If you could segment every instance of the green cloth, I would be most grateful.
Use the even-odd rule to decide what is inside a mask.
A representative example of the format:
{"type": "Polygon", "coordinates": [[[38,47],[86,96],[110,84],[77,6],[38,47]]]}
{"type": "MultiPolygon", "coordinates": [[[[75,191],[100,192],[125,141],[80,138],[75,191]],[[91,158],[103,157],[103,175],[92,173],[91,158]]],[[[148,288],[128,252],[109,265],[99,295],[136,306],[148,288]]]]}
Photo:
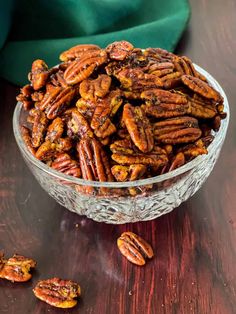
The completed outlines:
{"type": "Polygon", "coordinates": [[[44,59],[50,67],[58,63],[58,57],[61,52],[77,44],[88,43],[99,44],[102,48],[113,41],[122,40],[127,40],[137,47],[160,47],[173,51],[186,26],[189,16],[189,6],[187,0],[19,0],[15,1],[13,10],[13,0],[0,0],[0,76],[14,83],[22,85],[27,82],[27,75],[34,59],[44,59]]]}

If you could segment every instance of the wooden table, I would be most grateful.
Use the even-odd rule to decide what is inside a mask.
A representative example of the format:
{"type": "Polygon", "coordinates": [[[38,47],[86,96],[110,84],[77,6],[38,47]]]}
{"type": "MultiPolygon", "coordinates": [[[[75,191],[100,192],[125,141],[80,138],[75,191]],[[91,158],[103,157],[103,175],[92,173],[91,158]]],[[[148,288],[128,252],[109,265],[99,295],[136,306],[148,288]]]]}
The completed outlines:
{"type": "Polygon", "coordinates": [[[15,284],[5,281],[0,281],[0,313],[17,314],[36,313],[156,314],[163,313],[170,314],[174,313],[187,314],[191,313],[204,314],[229,314],[236,313],[236,300],[235,296],[236,286],[236,167],[236,105],[236,2],[232,0],[216,0],[212,1],[200,0],[191,0],[192,14],[189,26],[176,51],[188,55],[198,64],[209,71],[221,83],[227,94],[231,105],[231,121],[225,145],[213,173],[198,193],[171,213],[153,221],[119,226],[98,223],[72,213],[59,205],[43,191],[29,171],[22,159],[13,137],[11,120],[14,107],[17,88],[1,80],[0,149],[0,246],[9,256],[15,252],[34,257],[39,264],[31,282],[24,284],[15,284]],[[56,276],[78,280],[82,287],[82,298],[77,307],[71,310],[57,310],[37,300],[33,295],[31,290],[39,278],[47,278],[56,276]],[[143,268],[136,267],[122,258],[116,247],[116,239],[125,230],[135,231],[153,244],[156,257],[143,268]]]}

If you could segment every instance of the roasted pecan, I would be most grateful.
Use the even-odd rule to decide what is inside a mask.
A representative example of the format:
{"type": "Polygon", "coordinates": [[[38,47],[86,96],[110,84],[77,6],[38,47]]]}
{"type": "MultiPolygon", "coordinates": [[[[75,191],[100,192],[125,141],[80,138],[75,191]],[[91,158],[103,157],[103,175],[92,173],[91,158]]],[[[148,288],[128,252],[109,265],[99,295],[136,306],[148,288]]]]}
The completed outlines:
{"type": "Polygon", "coordinates": [[[16,100],[22,103],[23,107],[25,110],[29,110],[32,106],[34,102],[33,100],[32,102],[32,95],[34,91],[32,86],[28,84],[21,88],[19,95],[17,95],[16,100]]]}
{"type": "Polygon", "coordinates": [[[114,42],[106,47],[106,51],[111,59],[118,60],[124,60],[134,48],[132,44],[126,41],[116,41],[118,42],[114,42]]]}
{"type": "Polygon", "coordinates": [[[186,159],[188,159],[188,160],[203,154],[207,154],[207,150],[206,148],[211,140],[211,137],[207,137],[205,140],[201,139],[198,140],[194,143],[186,145],[178,150],[180,152],[178,153],[183,153],[186,159]]]}
{"type": "Polygon", "coordinates": [[[218,91],[217,91],[207,83],[196,77],[194,77],[190,75],[182,75],[181,80],[182,78],[182,81],[188,88],[204,97],[208,99],[212,99],[216,101],[217,102],[221,101],[222,97],[219,93],[218,91]]]}
{"type": "Polygon", "coordinates": [[[146,165],[138,164],[133,164],[135,165],[126,166],[118,165],[114,165],[111,169],[113,175],[117,181],[122,181],[120,182],[128,181],[132,181],[137,180],[142,178],[147,170],[147,166],[146,165]]]}
{"type": "Polygon", "coordinates": [[[110,170],[109,161],[107,156],[100,143],[96,139],[86,138],[81,140],[77,146],[77,150],[79,154],[81,171],[82,171],[82,177],[87,180],[100,181],[104,182],[109,181],[113,181],[113,177],[110,170]]]}
{"type": "Polygon", "coordinates": [[[47,129],[48,121],[47,117],[46,117],[45,113],[38,109],[33,110],[35,111],[31,110],[31,114],[32,112],[34,117],[33,123],[32,134],[32,146],[36,148],[40,146],[44,140],[44,137],[47,129]]]}
{"type": "Polygon", "coordinates": [[[31,279],[32,275],[29,272],[31,268],[35,268],[36,264],[36,262],[32,259],[16,254],[14,254],[13,257],[9,258],[8,260],[4,260],[2,255],[2,257],[0,263],[1,263],[0,268],[0,278],[1,278],[9,280],[13,282],[25,282],[31,279]]]}
{"type": "Polygon", "coordinates": [[[146,104],[143,108],[147,114],[153,116],[157,118],[166,118],[179,116],[184,115],[188,112],[189,106],[188,102],[186,97],[178,94],[163,90],[157,89],[153,89],[142,92],[141,98],[146,99],[146,104]]]}
{"type": "Polygon", "coordinates": [[[76,102],[76,106],[79,112],[84,116],[87,121],[91,122],[92,116],[93,116],[96,105],[96,103],[95,102],[90,100],[86,100],[82,98],[81,98],[76,102]]]}
{"type": "Polygon", "coordinates": [[[183,117],[179,117],[163,120],[165,121],[156,122],[154,125],[154,136],[157,141],[166,144],[173,144],[188,143],[196,141],[201,135],[201,131],[198,125],[198,121],[194,118],[185,116],[183,117]]]}
{"type": "Polygon", "coordinates": [[[37,158],[43,161],[47,161],[51,159],[56,156],[56,154],[69,151],[72,147],[72,142],[70,138],[59,138],[57,141],[53,142],[53,143],[48,140],[43,143],[38,149],[35,155],[36,157],[37,158]]]}
{"type": "Polygon", "coordinates": [[[129,154],[129,155],[133,154],[138,151],[137,150],[134,145],[130,138],[129,136],[129,138],[125,138],[120,140],[118,140],[114,142],[110,145],[110,149],[113,153],[124,154],[129,154]]]}
{"type": "Polygon", "coordinates": [[[81,172],[79,164],[77,161],[72,159],[68,154],[64,153],[60,154],[59,154],[52,164],[51,167],[56,170],[66,174],[69,175],[76,177],[81,177],[81,172]]]}
{"type": "Polygon", "coordinates": [[[124,122],[134,144],[143,152],[150,152],[153,148],[154,142],[153,133],[151,125],[144,112],[141,107],[134,107],[129,104],[124,105],[123,114],[123,118],[124,122]]]}
{"type": "Polygon", "coordinates": [[[93,80],[85,80],[81,82],[79,90],[82,97],[87,100],[95,100],[99,97],[104,97],[109,91],[111,83],[111,79],[110,76],[104,74],[100,74],[97,79],[93,80]]]}
{"type": "Polygon", "coordinates": [[[87,137],[93,137],[93,133],[88,123],[81,113],[75,108],[74,108],[71,113],[71,118],[68,122],[67,124],[68,130],[67,132],[68,136],[73,137],[78,137],[82,138],[87,137]]]}
{"type": "Polygon", "coordinates": [[[77,299],[81,294],[81,290],[80,286],[76,283],[70,280],[64,280],[57,278],[50,278],[52,279],[43,280],[39,281],[33,290],[36,297],[52,306],[60,308],[70,308],[74,307],[77,303],[77,299]]]}
{"type": "Polygon", "coordinates": [[[169,170],[170,171],[172,171],[180,167],[185,164],[185,157],[183,153],[181,152],[180,152],[175,156],[174,156],[171,162],[171,164],[169,170]]]}
{"type": "Polygon", "coordinates": [[[94,71],[97,67],[101,65],[107,61],[107,56],[106,52],[102,50],[100,50],[89,53],[86,53],[86,56],[78,60],[72,61],[65,71],[64,74],[64,78],[69,85],[73,85],[82,81],[90,76],[94,71]]]}
{"type": "Polygon", "coordinates": [[[35,155],[35,149],[32,144],[32,141],[31,132],[27,127],[23,126],[20,127],[21,131],[22,137],[27,147],[32,154],[35,155]]]}
{"type": "Polygon", "coordinates": [[[59,59],[60,57],[60,60],[65,62],[70,61],[75,59],[80,58],[84,56],[88,53],[96,51],[100,51],[101,49],[99,46],[91,44],[83,44],[81,45],[77,45],[61,53],[59,59]]]}
{"type": "Polygon", "coordinates": [[[169,62],[163,62],[159,63],[155,62],[150,62],[150,63],[146,68],[147,73],[151,74],[156,75],[161,78],[162,77],[173,72],[174,68],[174,67],[173,63],[169,62]]]}
{"type": "Polygon", "coordinates": [[[54,86],[61,87],[65,88],[69,86],[68,85],[65,80],[64,77],[64,72],[62,70],[58,70],[57,72],[51,75],[50,80],[50,81],[54,86]]]}
{"type": "Polygon", "coordinates": [[[175,55],[172,53],[168,51],[161,48],[148,48],[144,50],[144,55],[150,58],[155,59],[155,60],[164,62],[167,61],[172,61],[172,60],[175,55]]]}
{"type": "Polygon", "coordinates": [[[154,255],[152,247],[143,239],[139,236],[131,232],[124,232],[117,240],[117,245],[122,255],[123,255],[131,262],[137,265],[141,266],[145,264],[146,263],[146,259],[151,259],[154,255]]]}
{"type": "Polygon", "coordinates": [[[48,119],[54,119],[64,111],[65,111],[68,106],[74,97],[76,90],[71,87],[63,88],[65,89],[58,87],[50,87],[50,88],[46,93],[39,105],[40,110],[45,110],[48,119]]]}
{"type": "Polygon", "coordinates": [[[32,65],[31,71],[28,76],[30,82],[31,82],[34,89],[34,90],[38,90],[44,86],[45,86],[49,76],[50,72],[48,71],[48,67],[46,63],[42,60],[38,59],[39,60],[35,60],[32,65]]]}
{"type": "Polygon", "coordinates": [[[153,88],[157,88],[163,86],[162,80],[157,76],[152,74],[144,73],[141,69],[137,68],[131,69],[133,68],[126,68],[119,71],[116,75],[117,79],[119,80],[123,88],[126,89],[133,91],[149,89],[153,88]]]}
{"type": "Polygon", "coordinates": [[[177,71],[176,72],[170,73],[163,76],[160,79],[162,83],[163,88],[168,89],[170,89],[175,88],[179,86],[181,82],[181,73],[177,71]]]}
{"type": "Polygon", "coordinates": [[[64,124],[61,118],[59,117],[55,118],[57,119],[52,120],[54,121],[48,126],[46,137],[45,139],[50,141],[53,142],[56,140],[57,140],[62,136],[64,129],[64,124]]]}

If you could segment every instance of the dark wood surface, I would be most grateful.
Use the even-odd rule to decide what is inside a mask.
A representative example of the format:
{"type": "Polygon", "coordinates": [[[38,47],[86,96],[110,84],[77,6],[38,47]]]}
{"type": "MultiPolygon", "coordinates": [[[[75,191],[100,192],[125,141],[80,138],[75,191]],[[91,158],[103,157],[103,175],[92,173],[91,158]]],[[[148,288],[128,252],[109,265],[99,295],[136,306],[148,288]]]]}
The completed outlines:
{"type": "Polygon", "coordinates": [[[191,0],[192,16],[187,30],[177,49],[179,53],[188,55],[198,64],[209,71],[222,85],[228,96],[231,107],[231,121],[226,141],[220,157],[212,174],[198,193],[171,213],[153,221],[117,226],[98,223],[72,213],[60,206],[42,190],[25,165],[14,141],[11,122],[17,88],[3,81],[0,85],[0,247],[9,256],[16,252],[35,258],[38,263],[37,269],[31,281],[25,284],[15,284],[0,280],[0,313],[19,314],[31,313],[35,314],[42,313],[141,314],[174,313],[187,314],[191,313],[204,314],[229,314],[236,313],[236,188],[236,61],[236,0],[191,0]],[[39,278],[48,278],[54,276],[77,280],[82,286],[82,298],[77,307],[69,311],[54,309],[35,298],[32,293],[32,288],[39,278]],[[116,247],[116,239],[125,229],[137,232],[153,245],[156,257],[142,268],[132,265],[121,256],[116,247]]]}

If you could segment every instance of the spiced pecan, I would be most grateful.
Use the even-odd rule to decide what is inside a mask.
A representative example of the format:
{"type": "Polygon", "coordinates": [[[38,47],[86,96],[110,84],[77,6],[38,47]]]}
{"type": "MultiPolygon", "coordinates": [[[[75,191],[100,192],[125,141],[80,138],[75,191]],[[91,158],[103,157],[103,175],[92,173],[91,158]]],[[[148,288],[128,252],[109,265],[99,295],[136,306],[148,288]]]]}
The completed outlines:
{"type": "Polygon", "coordinates": [[[188,88],[204,97],[208,99],[212,99],[218,102],[222,99],[222,97],[219,93],[218,91],[217,91],[207,83],[196,77],[194,77],[190,75],[182,75],[181,80],[182,78],[182,81],[188,88]]]}
{"type": "Polygon", "coordinates": [[[44,86],[45,86],[49,76],[50,72],[48,71],[48,67],[46,63],[42,60],[38,59],[34,61],[32,65],[31,71],[28,76],[29,80],[32,84],[34,90],[38,90],[44,86]]]}
{"type": "Polygon", "coordinates": [[[65,88],[69,86],[68,85],[65,80],[64,77],[64,71],[60,70],[57,71],[57,72],[51,75],[50,80],[50,81],[54,86],[61,87],[65,88]]]}
{"type": "Polygon", "coordinates": [[[61,118],[60,117],[56,117],[48,127],[47,132],[45,139],[50,141],[53,142],[56,140],[57,140],[62,136],[64,129],[64,124],[61,118]]]}
{"type": "Polygon", "coordinates": [[[212,125],[212,129],[215,131],[219,131],[221,124],[221,117],[220,115],[216,115],[213,120],[212,125]]]}
{"type": "Polygon", "coordinates": [[[77,137],[81,138],[88,137],[93,137],[93,133],[88,123],[81,113],[75,108],[71,111],[71,119],[69,120],[67,124],[68,128],[67,134],[71,137],[77,137]]]}
{"type": "Polygon", "coordinates": [[[31,279],[32,275],[30,273],[31,268],[35,268],[36,264],[36,262],[32,259],[16,254],[14,254],[13,257],[9,258],[8,260],[4,260],[3,254],[0,263],[0,278],[9,280],[13,282],[25,282],[31,279]]]}
{"type": "Polygon", "coordinates": [[[79,164],[76,160],[74,160],[66,153],[61,153],[63,154],[59,154],[52,164],[51,167],[56,170],[66,174],[69,175],[76,177],[81,177],[81,172],[79,164]]]}
{"type": "Polygon", "coordinates": [[[181,117],[177,117],[154,123],[154,136],[157,141],[166,144],[173,144],[188,143],[196,141],[200,137],[202,132],[198,126],[198,120],[194,118],[186,116],[181,117]]]}
{"type": "Polygon", "coordinates": [[[27,127],[23,126],[20,127],[21,131],[22,137],[27,147],[32,154],[35,155],[35,149],[32,144],[32,141],[31,132],[27,127]]]}
{"type": "Polygon", "coordinates": [[[96,106],[96,102],[90,100],[86,100],[82,98],[81,98],[76,102],[76,106],[79,112],[84,116],[87,121],[91,122],[92,117],[96,106]]]}
{"type": "Polygon", "coordinates": [[[107,56],[106,52],[102,50],[98,50],[98,51],[91,52],[86,54],[86,56],[78,60],[72,61],[65,71],[64,74],[64,78],[67,83],[67,84],[72,85],[76,84],[88,78],[94,71],[97,67],[101,65],[107,61],[107,56]]]}
{"type": "Polygon", "coordinates": [[[169,91],[162,90],[158,89],[153,89],[142,92],[141,98],[146,99],[146,104],[143,108],[147,114],[153,116],[157,118],[167,118],[179,116],[184,115],[188,112],[189,106],[188,102],[186,97],[179,94],[173,93],[169,91]]]}
{"type": "Polygon", "coordinates": [[[47,117],[46,117],[45,113],[38,109],[33,110],[35,111],[31,110],[32,115],[33,113],[34,120],[33,118],[32,137],[32,146],[36,148],[40,146],[44,140],[44,137],[47,129],[48,121],[47,117]]]}
{"type": "Polygon", "coordinates": [[[205,140],[201,139],[198,140],[194,143],[193,143],[186,145],[178,150],[180,152],[178,153],[183,153],[186,159],[188,159],[188,160],[203,154],[207,154],[207,150],[206,148],[209,144],[212,139],[211,137],[207,137],[205,140]]]}
{"type": "Polygon", "coordinates": [[[34,293],[37,298],[47,303],[52,306],[59,308],[70,308],[74,307],[77,303],[77,299],[81,294],[81,290],[80,286],[76,283],[70,280],[64,280],[57,278],[50,278],[52,279],[43,280],[39,281],[33,290],[34,293]]]}
{"type": "Polygon", "coordinates": [[[123,255],[132,263],[140,266],[145,265],[146,261],[146,259],[151,259],[154,255],[152,247],[143,239],[139,236],[134,233],[130,232],[124,232],[117,240],[117,245],[122,255],[123,255]]]}
{"type": "Polygon", "coordinates": [[[181,81],[182,74],[180,72],[176,71],[177,72],[170,73],[163,76],[160,79],[162,83],[163,88],[168,89],[170,89],[178,87],[180,85],[181,81]]]}
{"type": "Polygon", "coordinates": [[[34,91],[33,87],[29,84],[26,85],[20,89],[20,92],[18,96],[17,94],[16,100],[22,103],[23,107],[25,110],[29,110],[32,106],[34,102],[32,99],[32,95],[34,91]]]}
{"type": "Polygon", "coordinates": [[[142,108],[138,107],[134,107],[129,104],[124,105],[123,114],[123,118],[124,122],[134,144],[143,152],[150,152],[153,148],[154,142],[153,133],[151,125],[142,108]]]}
{"type": "Polygon", "coordinates": [[[118,60],[124,60],[134,48],[132,44],[126,41],[116,41],[118,42],[114,42],[106,47],[106,51],[111,59],[118,60]]]}
{"type": "Polygon", "coordinates": [[[147,48],[146,50],[145,48],[144,55],[146,56],[153,59],[164,62],[167,61],[172,61],[172,60],[175,55],[172,53],[168,51],[161,48],[147,48]]]}
{"type": "Polygon", "coordinates": [[[146,165],[138,164],[133,164],[135,165],[126,166],[118,165],[114,165],[111,169],[111,171],[116,180],[119,181],[123,182],[126,181],[132,181],[137,180],[142,178],[147,170],[147,166],[146,165]]]}
{"type": "Polygon", "coordinates": [[[39,160],[46,161],[51,160],[54,156],[55,158],[56,154],[69,151],[72,147],[72,142],[70,138],[59,138],[57,141],[53,142],[52,142],[48,140],[43,143],[38,149],[35,155],[39,160]]]}
{"type": "Polygon", "coordinates": [[[109,90],[111,83],[111,79],[108,75],[102,74],[100,75],[99,75],[97,79],[93,80],[86,80],[82,81],[79,88],[80,94],[84,99],[89,100],[95,100],[99,97],[104,97],[109,91],[109,90]]]}
{"type": "Polygon", "coordinates": [[[174,156],[171,162],[171,164],[169,170],[170,171],[172,171],[180,167],[185,164],[185,156],[182,152],[178,152],[180,153],[176,153],[178,154],[174,156]]]}
{"type": "Polygon", "coordinates": [[[84,56],[88,53],[101,50],[101,49],[99,46],[91,44],[80,44],[82,45],[77,45],[61,53],[59,57],[61,61],[65,62],[70,61],[75,59],[80,58],[84,56]]]}
{"type": "Polygon", "coordinates": [[[216,116],[217,112],[217,110],[214,104],[209,104],[202,101],[194,100],[195,99],[190,99],[188,102],[188,108],[187,113],[192,116],[196,118],[207,119],[213,118],[216,116]]]}

